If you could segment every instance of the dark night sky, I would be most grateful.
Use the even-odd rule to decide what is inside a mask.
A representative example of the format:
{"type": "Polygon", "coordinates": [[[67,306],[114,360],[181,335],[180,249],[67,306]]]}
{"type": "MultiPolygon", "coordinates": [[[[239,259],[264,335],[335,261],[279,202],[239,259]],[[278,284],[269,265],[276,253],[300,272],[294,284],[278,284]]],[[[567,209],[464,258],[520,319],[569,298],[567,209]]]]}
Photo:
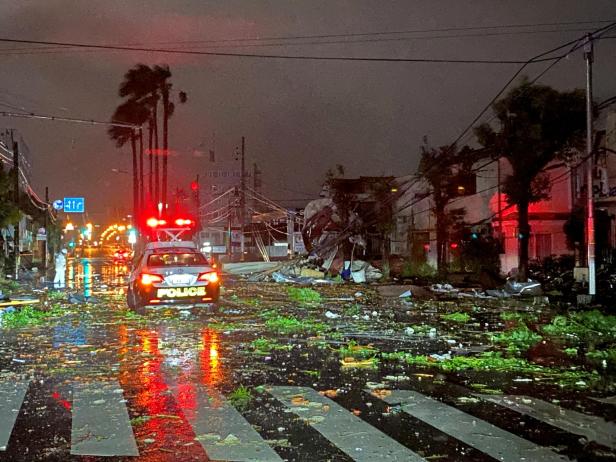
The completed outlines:
{"type": "MultiPolygon", "coordinates": [[[[115,93],[124,72],[137,62],[170,64],[175,89],[188,92],[188,104],[178,107],[171,123],[171,186],[186,185],[206,160],[195,155],[195,150],[208,150],[215,132],[217,158],[231,157],[243,134],[247,138],[248,162],[257,161],[264,171],[265,191],[274,199],[295,199],[317,195],[326,170],[337,163],[345,166],[348,176],[413,173],[424,134],[434,146],[451,142],[514,72],[518,65],[324,62],[218,57],[196,57],[135,52],[65,51],[32,52],[32,45],[0,44],[0,108],[11,111],[11,105],[32,112],[108,120],[119,100],[115,93]],[[6,53],[12,47],[23,51],[6,53]]],[[[0,37],[8,38],[114,44],[143,44],[169,47],[168,42],[257,37],[310,35],[603,20],[616,18],[615,0],[418,1],[250,0],[105,1],[7,0],[0,2],[0,37]]],[[[110,169],[130,170],[129,149],[118,150],[106,137],[105,128],[53,122],[0,118],[0,128],[18,128],[29,145],[33,167],[33,184],[39,195],[48,184],[52,198],[83,194],[95,220],[116,207],[131,208],[130,175],[114,173],[110,169]]],[[[426,39],[426,33],[413,40],[291,46],[238,48],[231,42],[219,51],[259,53],[430,58],[524,60],[604,24],[560,26],[561,32],[426,39]]],[[[595,94],[598,101],[616,94],[616,40],[603,40],[596,45],[595,94]]],[[[576,52],[549,72],[540,82],[564,89],[584,86],[584,64],[581,52],[576,52]]],[[[546,64],[529,66],[527,74],[534,77],[546,64]]],[[[460,35],[449,31],[431,35],[460,35]]]]}

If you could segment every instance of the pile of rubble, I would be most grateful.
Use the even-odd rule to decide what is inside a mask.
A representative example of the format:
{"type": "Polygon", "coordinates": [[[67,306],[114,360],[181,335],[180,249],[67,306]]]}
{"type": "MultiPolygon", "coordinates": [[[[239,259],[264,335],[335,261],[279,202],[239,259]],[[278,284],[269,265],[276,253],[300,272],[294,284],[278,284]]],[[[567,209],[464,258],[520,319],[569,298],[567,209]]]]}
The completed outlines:
{"type": "Polygon", "coordinates": [[[382,272],[377,268],[367,262],[360,260],[349,261],[345,262],[341,271],[326,270],[316,259],[304,258],[289,261],[277,262],[233,263],[229,263],[224,266],[224,272],[241,276],[252,282],[262,282],[293,283],[305,285],[318,284],[329,284],[345,282],[366,283],[377,282],[383,278],[382,272]]]}

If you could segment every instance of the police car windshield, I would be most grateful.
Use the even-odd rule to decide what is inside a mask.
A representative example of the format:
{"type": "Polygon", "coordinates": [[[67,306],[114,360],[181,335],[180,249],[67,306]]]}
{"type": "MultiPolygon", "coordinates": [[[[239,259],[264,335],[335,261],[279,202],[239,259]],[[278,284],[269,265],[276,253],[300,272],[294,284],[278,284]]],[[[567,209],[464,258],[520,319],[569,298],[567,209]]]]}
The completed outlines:
{"type": "Polygon", "coordinates": [[[207,261],[202,254],[193,252],[189,253],[184,253],[171,252],[167,253],[159,253],[151,255],[148,258],[147,266],[154,267],[177,266],[202,266],[207,265],[207,261]]]}

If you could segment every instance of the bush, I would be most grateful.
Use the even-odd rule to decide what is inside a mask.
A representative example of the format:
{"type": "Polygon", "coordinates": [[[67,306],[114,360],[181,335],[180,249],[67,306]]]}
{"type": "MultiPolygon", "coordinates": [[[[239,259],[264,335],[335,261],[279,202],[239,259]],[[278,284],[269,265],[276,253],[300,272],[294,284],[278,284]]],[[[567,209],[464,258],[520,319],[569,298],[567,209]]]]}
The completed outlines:
{"type": "Polygon", "coordinates": [[[296,302],[309,304],[321,302],[321,297],[320,293],[313,289],[309,288],[301,288],[289,287],[287,290],[290,298],[296,302]]]}
{"type": "Polygon", "coordinates": [[[415,277],[422,278],[431,278],[435,277],[437,273],[435,268],[425,262],[418,263],[407,261],[403,266],[401,276],[405,278],[411,278],[415,277]]]}

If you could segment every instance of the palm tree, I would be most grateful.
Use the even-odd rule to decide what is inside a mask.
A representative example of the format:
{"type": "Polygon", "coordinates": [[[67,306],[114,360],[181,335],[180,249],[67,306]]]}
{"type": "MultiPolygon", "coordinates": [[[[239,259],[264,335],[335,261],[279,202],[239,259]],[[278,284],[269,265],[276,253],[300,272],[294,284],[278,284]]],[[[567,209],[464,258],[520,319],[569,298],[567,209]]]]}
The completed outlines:
{"type": "MultiPolygon", "coordinates": [[[[162,102],[163,134],[162,145],[162,175],[161,198],[161,202],[167,204],[168,174],[168,158],[169,154],[168,129],[168,122],[174,113],[175,105],[170,99],[171,90],[173,85],[169,80],[172,75],[168,65],[156,65],[153,69],[154,75],[159,87],[159,91],[162,102]]],[[[186,93],[182,91],[178,94],[180,103],[185,103],[187,99],[186,93]]]]}
{"type": "Polygon", "coordinates": [[[169,98],[172,84],[168,81],[172,75],[168,65],[155,65],[153,71],[158,88],[162,101],[163,134],[162,145],[162,184],[160,188],[160,197],[163,204],[167,204],[167,182],[168,160],[168,120],[172,115],[175,107],[169,98]]]}
{"type": "Polygon", "coordinates": [[[528,208],[530,204],[549,198],[551,182],[545,169],[553,160],[570,158],[574,152],[582,146],[585,129],[585,98],[583,90],[560,92],[548,86],[532,84],[525,78],[519,86],[512,89],[505,97],[493,104],[493,110],[498,120],[497,128],[484,123],[475,129],[479,142],[496,156],[501,156],[508,160],[513,172],[505,178],[503,190],[510,205],[516,205],[518,209],[519,248],[518,263],[518,280],[526,282],[528,269],[530,228],[528,208]]]}
{"type": "MultiPolygon", "coordinates": [[[[150,203],[158,201],[157,193],[153,187],[153,176],[158,177],[158,169],[154,170],[153,165],[153,155],[158,153],[157,136],[157,108],[159,96],[157,79],[152,68],[144,64],[138,64],[127,71],[119,88],[119,96],[133,101],[143,109],[143,114],[147,114],[142,123],[148,122],[148,147],[149,165],[148,198],[150,203]]],[[[143,178],[143,169],[140,176],[143,178]]]]}
{"type": "MultiPolygon", "coordinates": [[[[149,170],[149,197],[152,206],[161,201],[164,205],[167,201],[168,169],[168,119],[173,115],[175,107],[170,97],[172,85],[169,81],[172,75],[168,65],[156,65],[152,67],[142,64],[137,64],[125,74],[119,90],[119,95],[133,101],[142,107],[147,116],[142,123],[148,123],[149,170]],[[162,101],[162,118],[163,122],[162,145],[162,150],[159,150],[158,109],[159,101],[162,101]],[[159,157],[162,153],[162,186],[161,181],[160,162],[159,157]]],[[[179,99],[182,104],[186,101],[186,93],[180,91],[179,99]]],[[[143,176],[143,166],[140,174],[143,176]]]]}
{"type": "MultiPolygon", "coordinates": [[[[116,142],[116,147],[121,147],[130,141],[132,153],[133,177],[133,214],[136,218],[140,209],[139,198],[139,181],[137,155],[136,141],[138,136],[135,129],[128,126],[116,125],[112,125],[108,130],[109,137],[116,142]]],[[[148,117],[147,109],[142,106],[135,100],[129,99],[116,108],[112,117],[112,123],[132,125],[138,126],[143,124],[148,117]]]]}

